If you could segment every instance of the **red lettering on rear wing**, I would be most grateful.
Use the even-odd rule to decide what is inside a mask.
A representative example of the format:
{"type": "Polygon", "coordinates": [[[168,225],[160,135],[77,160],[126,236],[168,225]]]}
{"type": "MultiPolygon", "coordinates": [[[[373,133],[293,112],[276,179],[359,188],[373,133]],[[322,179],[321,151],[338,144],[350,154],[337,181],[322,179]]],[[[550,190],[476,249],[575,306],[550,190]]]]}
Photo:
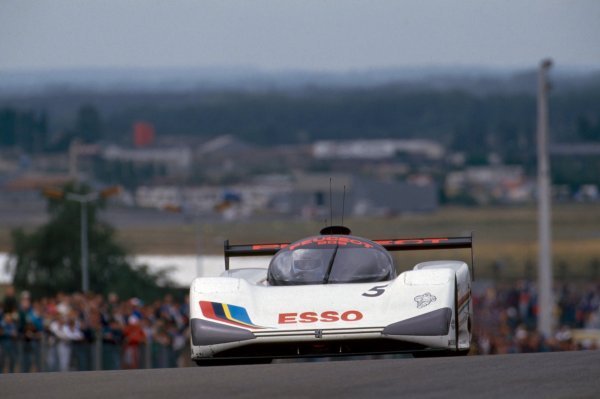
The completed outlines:
{"type": "Polygon", "coordinates": [[[386,250],[391,251],[422,250],[449,249],[472,248],[472,237],[450,237],[446,238],[421,238],[401,239],[373,240],[373,241],[383,246],[386,250]]]}
{"type": "MultiPolygon", "coordinates": [[[[473,240],[472,236],[467,237],[424,238],[381,239],[372,241],[382,246],[389,251],[403,251],[426,250],[461,249],[466,248],[471,250],[471,259],[472,277],[474,280],[474,269],[472,244],[473,240]]],[[[248,244],[236,245],[231,245],[227,239],[224,244],[225,265],[225,269],[229,271],[229,257],[272,256],[280,250],[289,246],[289,243],[248,244]]]]}

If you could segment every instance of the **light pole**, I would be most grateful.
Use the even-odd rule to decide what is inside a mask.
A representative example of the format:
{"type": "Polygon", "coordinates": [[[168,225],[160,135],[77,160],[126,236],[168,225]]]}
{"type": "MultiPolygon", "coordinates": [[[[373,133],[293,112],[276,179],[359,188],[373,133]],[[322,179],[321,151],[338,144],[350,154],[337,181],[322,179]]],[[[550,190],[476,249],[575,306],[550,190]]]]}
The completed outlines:
{"type": "Polygon", "coordinates": [[[70,201],[74,201],[80,203],[80,239],[81,259],[82,281],[82,292],[86,294],[89,290],[89,282],[88,229],[88,218],[87,205],[91,202],[98,200],[100,198],[107,198],[113,195],[120,193],[121,189],[119,186],[111,186],[100,191],[83,194],[66,192],[61,189],[47,188],[42,191],[45,197],[56,199],[64,199],[70,201]]]}
{"type": "Polygon", "coordinates": [[[89,290],[89,271],[88,248],[87,206],[89,202],[97,200],[99,197],[99,193],[95,192],[85,194],[65,193],[65,199],[67,200],[79,202],[80,206],[80,212],[81,218],[80,229],[81,244],[80,242],[81,252],[82,285],[82,292],[86,294],[89,290]]]}
{"type": "Polygon", "coordinates": [[[546,337],[550,336],[554,325],[553,314],[554,305],[552,287],[553,278],[552,271],[551,224],[550,171],[548,149],[548,103],[547,98],[549,87],[547,73],[553,63],[549,58],[541,61],[538,74],[537,128],[537,161],[538,169],[537,174],[538,194],[537,198],[538,206],[538,247],[539,251],[538,282],[538,305],[539,309],[538,320],[538,331],[546,337]]]}

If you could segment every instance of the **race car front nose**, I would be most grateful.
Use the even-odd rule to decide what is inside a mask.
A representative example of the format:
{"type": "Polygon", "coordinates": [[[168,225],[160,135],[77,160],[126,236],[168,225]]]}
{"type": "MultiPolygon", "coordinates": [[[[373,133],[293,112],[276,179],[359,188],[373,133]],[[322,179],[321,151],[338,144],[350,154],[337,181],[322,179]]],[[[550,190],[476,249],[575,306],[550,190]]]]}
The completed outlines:
{"type": "Polygon", "coordinates": [[[428,336],[440,336],[448,334],[452,317],[452,311],[449,307],[439,309],[404,320],[386,326],[382,332],[385,335],[428,336]]]}
{"type": "Polygon", "coordinates": [[[202,346],[249,340],[256,338],[252,332],[241,328],[234,327],[212,322],[205,320],[195,318],[191,320],[191,333],[193,346],[202,346]]]}

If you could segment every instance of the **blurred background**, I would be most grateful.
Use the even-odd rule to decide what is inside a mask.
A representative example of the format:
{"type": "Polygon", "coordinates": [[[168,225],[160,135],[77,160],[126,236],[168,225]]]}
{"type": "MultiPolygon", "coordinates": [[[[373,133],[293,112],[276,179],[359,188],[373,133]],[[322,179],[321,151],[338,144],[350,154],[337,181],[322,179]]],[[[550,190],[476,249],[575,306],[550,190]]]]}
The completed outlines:
{"type": "MultiPolygon", "coordinates": [[[[475,354],[594,348],[598,345],[600,322],[600,6],[596,1],[465,2],[257,1],[27,1],[5,0],[0,3],[0,316],[0,372],[186,365],[187,288],[195,275],[216,276],[223,270],[223,240],[235,243],[291,241],[313,234],[329,223],[348,225],[355,234],[375,239],[475,234],[475,354]],[[546,56],[553,59],[548,97],[554,288],[553,334],[537,332],[538,290],[536,113],[538,65],[546,56]]],[[[406,270],[422,259],[470,259],[470,253],[453,252],[397,256],[398,270],[406,270]]],[[[266,266],[268,258],[232,264],[266,266]]]]}

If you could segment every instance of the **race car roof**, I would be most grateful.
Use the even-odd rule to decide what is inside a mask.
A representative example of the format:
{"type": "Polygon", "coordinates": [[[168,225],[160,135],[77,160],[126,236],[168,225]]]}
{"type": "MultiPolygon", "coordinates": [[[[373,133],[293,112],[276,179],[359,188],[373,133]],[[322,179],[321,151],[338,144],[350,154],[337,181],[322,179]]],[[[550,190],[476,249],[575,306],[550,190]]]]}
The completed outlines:
{"type": "Polygon", "coordinates": [[[393,260],[388,251],[380,245],[372,241],[359,237],[344,235],[319,235],[297,241],[278,251],[274,256],[269,264],[267,280],[270,285],[293,285],[372,282],[387,281],[396,277],[396,272],[393,260]]]}

